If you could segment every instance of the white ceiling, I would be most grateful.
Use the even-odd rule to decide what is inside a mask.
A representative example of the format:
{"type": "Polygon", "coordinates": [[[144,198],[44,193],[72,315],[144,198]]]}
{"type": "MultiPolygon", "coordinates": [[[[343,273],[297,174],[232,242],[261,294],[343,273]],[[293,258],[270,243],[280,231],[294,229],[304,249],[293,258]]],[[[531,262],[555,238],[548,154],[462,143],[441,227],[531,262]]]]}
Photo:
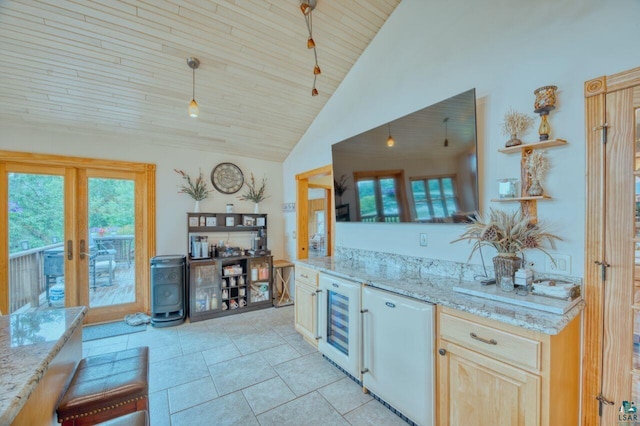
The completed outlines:
{"type": "Polygon", "coordinates": [[[319,96],[311,97],[313,81],[313,52],[306,47],[307,29],[297,0],[1,0],[0,8],[0,122],[23,126],[66,130],[88,134],[125,134],[163,145],[188,146],[197,149],[278,161],[282,161],[298,141],[366,47],[401,0],[319,0],[313,15],[313,30],[322,74],[318,78],[319,96]],[[200,107],[200,118],[188,118],[187,107],[192,95],[192,72],[185,60],[193,55],[202,63],[196,73],[195,97],[200,107]]]}

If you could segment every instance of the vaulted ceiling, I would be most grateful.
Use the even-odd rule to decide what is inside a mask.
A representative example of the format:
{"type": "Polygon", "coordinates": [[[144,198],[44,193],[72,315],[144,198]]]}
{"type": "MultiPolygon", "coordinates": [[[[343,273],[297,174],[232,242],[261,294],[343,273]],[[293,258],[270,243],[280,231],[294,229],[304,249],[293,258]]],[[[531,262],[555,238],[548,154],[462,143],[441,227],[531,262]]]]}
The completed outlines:
{"type": "Polygon", "coordinates": [[[297,0],[1,0],[0,8],[0,122],[22,126],[79,132],[87,135],[88,144],[96,134],[118,134],[153,143],[280,161],[286,157],[400,1],[396,0],[319,0],[313,15],[313,33],[322,72],[317,81],[318,96],[312,97],[314,59],[312,50],[307,50],[307,28],[297,0]],[[192,95],[192,71],[187,64],[187,57],[198,57],[201,66],[195,71],[195,97],[200,107],[200,116],[195,119],[187,116],[187,107],[192,95]]]}

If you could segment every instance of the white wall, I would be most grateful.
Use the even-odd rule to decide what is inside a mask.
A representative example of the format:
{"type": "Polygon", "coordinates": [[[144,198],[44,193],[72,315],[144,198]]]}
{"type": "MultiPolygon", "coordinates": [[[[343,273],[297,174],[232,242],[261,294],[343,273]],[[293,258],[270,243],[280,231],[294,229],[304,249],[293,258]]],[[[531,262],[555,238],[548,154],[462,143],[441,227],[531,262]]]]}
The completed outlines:
{"type": "MultiPolygon", "coordinates": [[[[543,185],[554,200],[538,203],[538,213],[563,239],[555,252],[572,255],[572,275],[582,276],[584,263],[585,145],[583,85],[586,80],[639,66],[637,53],[640,36],[640,2],[633,0],[606,2],[596,0],[566,1],[490,0],[479,2],[457,0],[442,2],[419,0],[403,0],[382,28],[284,163],[284,202],[295,202],[295,174],[331,163],[332,144],[469,89],[477,88],[481,210],[490,207],[516,209],[517,205],[490,203],[497,195],[497,179],[519,176],[519,157],[496,152],[508,139],[499,132],[504,114],[510,107],[533,115],[534,89],[551,84],[559,86],[557,109],[550,114],[552,136],[568,140],[568,146],[547,150],[552,165],[543,185]]],[[[336,245],[367,250],[377,246],[380,251],[465,262],[470,250],[466,243],[449,244],[463,232],[463,225],[365,224],[338,223],[336,227],[336,245]],[[429,247],[419,247],[419,232],[428,232],[429,247]]],[[[285,215],[288,257],[295,258],[294,241],[295,215],[285,215]]],[[[538,252],[527,255],[539,271],[544,271],[544,256],[538,252]]],[[[523,138],[526,142],[538,139],[535,131],[523,138]]]]}
{"type": "MultiPolygon", "coordinates": [[[[268,244],[276,259],[284,255],[282,200],[282,163],[247,158],[152,144],[143,138],[131,136],[107,137],[72,134],[42,130],[36,130],[3,125],[0,137],[0,149],[5,150],[66,155],[93,158],[152,163],[156,165],[157,203],[157,254],[187,254],[186,212],[193,211],[194,201],[187,195],[178,192],[182,179],[173,169],[180,169],[195,177],[200,169],[211,189],[210,173],[219,162],[231,162],[241,167],[246,180],[252,172],[257,179],[267,176],[267,193],[270,197],[260,204],[260,213],[268,213],[268,244]]],[[[244,191],[232,195],[225,195],[215,192],[208,198],[200,202],[200,212],[224,212],[227,203],[233,203],[235,213],[252,213],[255,209],[253,203],[242,201],[236,197],[244,191]]],[[[246,240],[244,247],[250,248],[249,235],[241,232],[242,239],[230,234],[230,241],[241,243],[246,240]]]]}

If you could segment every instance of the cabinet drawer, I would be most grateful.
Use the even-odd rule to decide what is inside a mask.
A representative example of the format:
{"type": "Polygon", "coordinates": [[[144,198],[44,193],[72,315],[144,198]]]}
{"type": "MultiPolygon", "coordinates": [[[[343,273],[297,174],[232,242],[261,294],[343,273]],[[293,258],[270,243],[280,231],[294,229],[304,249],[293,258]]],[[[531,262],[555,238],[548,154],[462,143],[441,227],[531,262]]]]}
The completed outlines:
{"type": "Polygon", "coordinates": [[[541,342],[520,336],[484,325],[475,323],[464,319],[441,313],[440,318],[440,338],[455,343],[463,347],[471,349],[493,358],[507,362],[513,365],[540,371],[541,342]]]}
{"type": "Polygon", "coordinates": [[[318,271],[314,270],[314,269],[303,266],[297,264],[295,267],[295,283],[301,283],[309,285],[313,287],[318,287],[318,271]]]}

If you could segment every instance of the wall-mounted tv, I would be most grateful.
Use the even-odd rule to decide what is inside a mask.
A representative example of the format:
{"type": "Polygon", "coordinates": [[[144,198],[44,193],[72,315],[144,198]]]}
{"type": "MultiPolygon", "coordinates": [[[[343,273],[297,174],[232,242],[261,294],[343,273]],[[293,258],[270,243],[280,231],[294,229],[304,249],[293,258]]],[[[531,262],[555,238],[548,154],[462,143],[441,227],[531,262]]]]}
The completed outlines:
{"type": "Polygon", "coordinates": [[[443,223],[466,222],[479,208],[475,88],[340,142],[332,145],[332,159],[336,200],[336,221],[379,222],[443,223]]]}

